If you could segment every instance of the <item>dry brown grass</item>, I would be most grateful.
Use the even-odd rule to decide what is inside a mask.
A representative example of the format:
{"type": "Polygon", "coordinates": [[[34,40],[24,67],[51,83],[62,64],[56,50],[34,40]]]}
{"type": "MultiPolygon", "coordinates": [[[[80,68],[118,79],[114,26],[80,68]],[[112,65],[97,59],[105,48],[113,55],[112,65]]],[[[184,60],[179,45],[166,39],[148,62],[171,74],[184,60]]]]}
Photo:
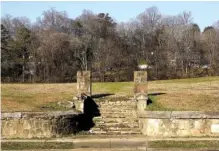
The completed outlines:
{"type": "Polygon", "coordinates": [[[73,96],[76,92],[76,84],[72,83],[73,84],[2,84],[2,111],[38,111],[42,110],[42,106],[51,102],[56,102],[66,100],[71,100],[73,96]]]}
{"type": "Polygon", "coordinates": [[[158,95],[156,100],[158,104],[170,110],[184,110],[211,111],[219,111],[219,79],[209,79],[209,81],[199,81],[191,82],[193,81],[182,82],[164,83],[166,82],[156,84],[156,82],[149,83],[149,91],[153,92],[157,92],[166,93],[164,94],[159,96],[158,95]]]}
{"type": "MultiPolygon", "coordinates": [[[[209,111],[219,111],[219,77],[209,77],[207,78],[184,79],[182,80],[169,80],[155,81],[149,82],[148,89],[149,87],[149,93],[165,93],[161,95],[154,96],[156,103],[161,106],[160,111],[164,108],[170,110],[186,110],[209,111]]],[[[2,94],[1,93],[2,101],[1,100],[2,107],[2,111],[6,112],[17,111],[41,111],[46,109],[41,108],[49,103],[67,100],[71,100],[76,93],[76,83],[70,83],[66,84],[1,84],[2,94]]],[[[109,82],[105,83],[93,83],[93,93],[96,94],[110,93],[115,94],[107,97],[129,96],[129,97],[133,96],[133,82],[109,82]]]]}

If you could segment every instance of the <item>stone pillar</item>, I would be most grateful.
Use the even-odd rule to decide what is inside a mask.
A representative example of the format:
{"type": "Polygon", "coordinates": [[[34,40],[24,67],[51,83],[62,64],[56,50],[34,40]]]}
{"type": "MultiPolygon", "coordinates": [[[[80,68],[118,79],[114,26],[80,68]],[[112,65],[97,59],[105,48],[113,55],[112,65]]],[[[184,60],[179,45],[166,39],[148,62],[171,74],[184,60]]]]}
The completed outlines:
{"type": "Polygon", "coordinates": [[[84,104],[82,99],[81,101],[80,95],[81,97],[81,93],[85,93],[86,95],[91,96],[91,72],[89,71],[78,71],[77,74],[77,96],[75,100],[74,101],[74,102],[76,109],[82,112],[83,112],[84,104]]]}
{"type": "Polygon", "coordinates": [[[79,96],[82,94],[80,93],[85,93],[86,95],[91,96],[91,72],[89,71],[78,71],[77,74],[77,96],[79,96]]]}
{"type": "Polygon", "coordinates": [[[134,97],[137,102],[137,110],[140,111],[144,111],[147,105],[148,96],[147,75],[147,71],[135,71],[134,74],[134,97]]]}

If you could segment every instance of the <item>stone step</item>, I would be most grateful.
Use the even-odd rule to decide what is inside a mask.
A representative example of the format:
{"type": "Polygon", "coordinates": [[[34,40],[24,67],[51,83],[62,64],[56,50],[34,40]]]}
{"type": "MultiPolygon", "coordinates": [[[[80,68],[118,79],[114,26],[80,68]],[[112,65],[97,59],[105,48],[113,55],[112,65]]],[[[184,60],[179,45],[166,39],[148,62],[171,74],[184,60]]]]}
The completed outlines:
{"type": "Polygon", "coordinates": [[[126,118],[128,117],[122,118],[106,118],[100,117],[96,117],[93,119],[95,123],[138,123],[138,119],[136,118],[137,119],[133,118],[135,119],[131,118],[126,118]]]}
{"type": "Polygon", "coordinates": [[[126,109],[122,110],[110,109],[99,109],[100,113],[110,113],[108,112],[112,113],[116,112],[117,113],[137,113],[135,109],[128,110],[126,109]]]}
{"type": "Polygon", "coordinates": [[[136,106],[128,106],[124,107],[123,105],[123,107],[115,106],[99,106],[99,109],[107,109],[118,110],[122,110],[120,111],[125,110],[134,110],[138,107],[136,106]]]}
{"type": "Polygon", "coordinates": [[[134,109],[137,108],[137,106],[121,106],[121,105],[118,105],[118,106],[108,106],[107,105],[105,106],[105,105],[99,105],[99,108],[106,108],[107,109],[108,108],[108,109],[123,109],[124,110],[124,109],[134,109]],[[121,107],[120,107],[121,106],[121,107]]]}
{"type": "Polygon", "coordinates": [[[125,111],[111,110],[100,110],[100,113],[103,114],[108,114],[106,113],[115,114],[136,114],[138,113],[134,110],[129,110],[131,111],[125,110],[125,111]]]}
{"type": "Polygon", "coordinates": [[[137,123],[95,123],[95,127],[99,127],[103,126],[110,127],[110,126],[117,127],[121,127],[130,128],[139,127],[139,124],[137,123]]]}
{"type": "Polygon", "coordinates": [[[129,106],[123,107],[118,108],[120,107],[118,106],[99,106],[99,109],[111,109],[124,110],[129,109],[127,110],[131,109],[135,109],[138,107],[134,106],[131,106],[127,107],[129,106]]]}
{"type": "Polygon", "coordinates": [[[105,109],[100,109],[100,112],[104,113],[105,112],[110,112],[123,113],[137,113],[135,109],[129,110],[119,110],[105,109]]]}
{"type": "Polygon", "coordinates": [[[136,106],[137,102],[111,102],[107,103],[101,102],[102,103],[97,103],[98,105],[107,106],[115,106],[119,105],[124,106],[136,106]]]}
{"type": "Polygon", "coordinates": [[[138,102],[133,100],[125,101],[118,101],[120,100],[110,101],[107,100],[103,101],[98,101],[95,103],[102,105],[114,105],[118,104],[127,105],[125,104],[129,105],[133,104],[133,105],[137,103],[138,102]]]}
{"type": "Polygon", "coordinates": [[[104,127],[104,126],[108,127],[112,126],[117,127],[124,127],[133,128],[131,127],[135,128],[133,127],[139,127],[139,124],[137,123],[127,123],[129,124],[125,123],[126,124],[122,123],[95,123],[96,128],[97,126],[100,127],[104,127]]]}
{"type": "Polygon", "coordinates": [[[98,134],[113,135],[137,135],[142,133],[139,131],[93,131],[92,134],[98,134]]]}
{"type": "Polygon", "coordinates": [[[113,114],[117,114],[128,115],[126,116],[130,115],[134,115],[137,116],[137,113],[135,112],[129,111],[131,112],[126,112],[112,111],[101,111],[103,112],[100,111],[101,116],[102,115],[113,114]]]}
{"type": "Polygon", "coordinates": [[[111,131],[140,131],[139,128],[139,127],[132,128],[128,128],[114,127],[96,127],[92,128],[92,130],[95,129],[93,130],[100,131],[98,130],[111,131]]]}
{"type": "Polygon", "coordinates": [[[124,120],[122,121],[133,119],[133,121],[136,117],[137,119],[137,117],[129,115],[129,116],[117,114],[116,115],[110,114],[106,115],[102,115],[101,117],[106,118],[104,119],[109,118],[118,118],[124,120]],[[128,117],[129,117],[129,118],[128,119],[128,117]]]}
{"type": "Polygon", "coordinates": [[[126,105],[120,104],[112,104],[114,105],[106,104],[96,104],[100,107],[111,107],[109,108],[115,107],[119,107],[120,106],[122,108],[133,108],[137,106],[136,104],[124,104],[126,105]]]}
{"type": "Polygon", "coordinates": [[[95,123],[95,127],[108,127],[112,126],[117,127],[134,127],[132,128],[136,127],[139,127],[139,124],[137,123],[113,123],[101,122],[99,123],[95,123]]]}
{"type": "Polygon", "coordinates": [[[101,114],[101,117],[106,118],[131,118],[132,119],[137,118],[137,115],[135,114],[120,114],[116,113],[118,114],[110,113],[104,113],[106,114],[101,114]]]}
{"type": "Polygon", "coordinates": [[[92,128],[92,130],[99,131],[135,131],[139,132],[140,131],[138,127],[134,128],[127,128],[113,127],[95,127],[97,128],[92,128]]]}
{"type": "Polygon", "coordinates": [[[93,119],[96,126],[91,129],[94,132],[91,134],[102,135],[132,135],[141,134],[141,131],[140,131],[138,122],[136,109],[137,107],[136,101],[132,101],[128,100],[130,101],[104,101],[98,102],[99,108],[101,115],[100,117],[96,117],[93,119]]]}
{"type": "Polygon", "coordinates": [[[112,128],[119,129],[139,129],[139,126],[125,126],[121,127],[123,126],[113,125],[109,126],[101,125],[95,125],[95,128],[106,129],[114,129],[112,128]]]}
{"type": "Polygon", "coordinates": [[[109,131],[139,131],[139,130],[138,126],[137,128],[128,128],[114,127],[106,127],[106,130],[109,131]]]}

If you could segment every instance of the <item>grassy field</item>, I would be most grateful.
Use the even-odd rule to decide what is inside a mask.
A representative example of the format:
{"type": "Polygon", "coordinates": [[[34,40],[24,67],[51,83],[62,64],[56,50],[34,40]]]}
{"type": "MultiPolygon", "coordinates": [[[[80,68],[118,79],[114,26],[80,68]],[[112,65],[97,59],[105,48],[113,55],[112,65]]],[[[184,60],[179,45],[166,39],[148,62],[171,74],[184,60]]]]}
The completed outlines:
{"type": "Polygon", "coordinates": [[[148,143],[149,147],[154,148],[182,148],[187,149],[185,148],[189,149],[194,148],[192,149],[197,148],[207,148],[212,147],[216,148],[219,147],[219,141],[152,141],[148,143]]]}
{"type": "Polygon", "coordinates": [[[44,142],[37,143],[35,142],[27,142],[29,143],[25,142],[24,143],[22,142],[3,142],[5,143],[1,143],[1,146],[3,150],[23,150],[40,149],[61,149],[59,150],[66,149],[73,149],[74,147],[73,143],[64,143],[56,142],[58,143],[44,142]]]}
{"type": "MultiPolygon", "coordinates": [[[[62,143],[56,142],[57,143],[51,142],[10,142],[2,142],[1,145],[3,150],[20,150],[43,149],[61,149],[59,150],[66,149],[73,149],[75,148],[73,143],[69,143],[63,142],[62,143]]],[[[192,149],[205,148],[213,148],[211,147],[218,148],[219,146],[219,141],[149,141],[148,143],[148,147],[151,148],[170,148],[168,149],[174,148],[178,148],[189,149],[194,148],[192,149]]],[[[82,148],[80,149],[84,149],[86,148],[82,148]]],[[[110,149],[106,149],[104,150],[108,150],[110,149]]],[[[96,150],[98,150],[97,148],[96,150]]]]}
{"type": "MultiPolygon", "coordinates": [[[[179,80],[167,80],[149,81],[148,86],[149,92],[149,96],[153,103],[146,109],[151,110],[183,110],[206,111],[219,111],[219,77],[206,77],[204,78],[181,79],[179,80]]],[[[76,83],[69,83],[65,84],[1,84],[1,107],[3,112],[20,111],[34,111],[57,110],[61,109],[57,105],[57,101],[63,101],[67,100],[71,101],[73,97],[76,93],[76,83]]],[[[92,88],[93,94],[105,94],[109,93],[114,94],[101,99],[114,99],[117,97],[123,97],[125,98],[133,96],[133,82],[106,82],[104,83],[93,83],[92,88]]]]}

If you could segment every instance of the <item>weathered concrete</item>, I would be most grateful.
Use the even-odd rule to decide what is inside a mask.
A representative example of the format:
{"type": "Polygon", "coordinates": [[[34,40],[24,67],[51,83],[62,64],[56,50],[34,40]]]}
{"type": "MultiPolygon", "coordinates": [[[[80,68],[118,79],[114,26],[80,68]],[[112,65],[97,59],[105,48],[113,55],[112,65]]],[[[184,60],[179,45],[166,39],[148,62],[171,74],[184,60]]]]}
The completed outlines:
{"type": "Polygon", "coordinates": [[[219,136],[219,113],[205,112],[181,111],[176,111],[170,112],[172,111],[160,112],[155,111],[151,112],[149,111],[145,111],[138,114],[140,127],[144,135],[155,137],[192,137],[215,136],[219,136]]]}

